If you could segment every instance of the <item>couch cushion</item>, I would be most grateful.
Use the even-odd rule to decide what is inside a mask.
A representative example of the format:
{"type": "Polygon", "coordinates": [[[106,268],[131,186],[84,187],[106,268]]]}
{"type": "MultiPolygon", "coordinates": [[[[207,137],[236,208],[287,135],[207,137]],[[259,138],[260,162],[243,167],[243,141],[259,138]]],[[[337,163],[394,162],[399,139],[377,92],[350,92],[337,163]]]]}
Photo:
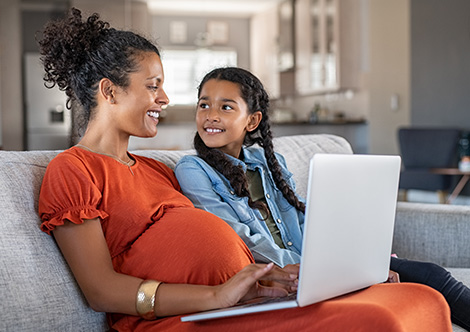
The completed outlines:
{"type": "Polygon", "coordinates": [[[449,267],[464,267],[466,268],[470,266],[470,246],[462,244],[468,243],[468,234],[470,234],[470,207],[445,204],[429,204],[409,202],[399,202],[397,206],[397,210],[393,243],[393,250],[398,256],[413,260],[430,261],[442,266],[449,267]]]}
{"type": "Polygon", "coordinates": [[[333,135],[323,134],[317,135],[303,135],[287,136],[276,138],[273,141],[276,151],[280,153],[285,157],[288,169],[293,173],[293,177],[296,183],[296,192],[302,197],[306,198],[307,188],[307,182],[309,170],[309,163],[312,156],[317,153],[326,153],[349,154],[353,153],[352,149],[348,141],[341,137],[333,135]]]}

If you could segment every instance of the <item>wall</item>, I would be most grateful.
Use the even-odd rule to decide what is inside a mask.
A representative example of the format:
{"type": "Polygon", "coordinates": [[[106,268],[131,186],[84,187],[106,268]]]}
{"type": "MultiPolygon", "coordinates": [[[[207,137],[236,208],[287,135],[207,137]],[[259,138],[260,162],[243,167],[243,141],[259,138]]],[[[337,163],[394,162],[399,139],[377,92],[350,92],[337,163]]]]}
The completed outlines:
{"type": "Polygon", "coordinates": [[[280,93],[280,87],[277,68],[278,68],[277,57],[277,53],[278,49],[277,44],[278,28],[278,9],[275,7],[264,12],[259,13],[253,16],[250,23],[250,33],[251,71],[262,81],[268,93],[271,97],[278,97],[280,93]]]}
{"type": "Polygon", "coordinates": [[[23,119],[21,61],[21,21],[20,0],[1,0],[0,5],[0,90],[1,138],[0,144],[3,149],[12,150],[22,150],[24,138],[23,119]]]}
{"type": "Polygon", "coordinates": [[[410,85],[410,0],[369,0],[369,11],[370,69],[366,76],[366,88],[369,93],[369,152],[373,154],[398,154],[397,133],[397,127],[410,123],[410,100],[411,96],[410,85]],[[399,106],[397,110],[391,110],[391,99],[393,95],[398,96],[399,106]]]}
{"type": "Polygon", "coordinates": [[[411,89],[412,93],[411,106],[411,124],[418,126],[455,126],[470,129],[470,95],[469,91],[470,81],[470,1],[463,0],[442,1],[438,0],[411,0],[411,37],[412,41],[411,72],[411,89]]]}

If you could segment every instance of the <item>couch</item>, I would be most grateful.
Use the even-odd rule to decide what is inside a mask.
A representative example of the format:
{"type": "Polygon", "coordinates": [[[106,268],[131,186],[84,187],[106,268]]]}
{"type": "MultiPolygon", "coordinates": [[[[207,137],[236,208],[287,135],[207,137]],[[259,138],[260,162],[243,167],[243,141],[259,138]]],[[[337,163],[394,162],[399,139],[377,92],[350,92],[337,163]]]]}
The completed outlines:
{"type": "MultiPolygon", "coordinates": [[[[0,234],[0,331],[107,331],[107,326],[104,313],[94,312],[87,304],[57,246],[53,238],[39,230],[40,220],[37,213],[39,189],[48,162],[60,151],[0,151],[0,205],[2,230],[0,234]]],[[[470,247],[467,242],[470,231],[470,207],[460,206],[420,204],[400,202],[397,209],[393,251],[400,256],[415,259],[433,261],[446,267],[466,284],[470,286],[470,247]]],[[[305,196],[308,171],[308,159],[315,153],[352,153],[349,143],[341,137],[323,134],[279,137],[275,139],[275,149],[285,156],[288,166],[294,174],[299,193],[305,196]]],[[[171,151],[141,150],[134,153],[157,159],[172,167],[185,154],[193,151],[171,151]]],[[[454,331],[462,330],[455,326],[454,331]]]]}

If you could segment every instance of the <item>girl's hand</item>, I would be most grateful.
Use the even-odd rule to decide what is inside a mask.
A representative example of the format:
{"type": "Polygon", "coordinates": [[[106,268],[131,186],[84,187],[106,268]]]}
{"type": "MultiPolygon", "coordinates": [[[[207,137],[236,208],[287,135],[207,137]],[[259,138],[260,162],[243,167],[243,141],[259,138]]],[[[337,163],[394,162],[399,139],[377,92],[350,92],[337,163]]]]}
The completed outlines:
{"type": "Polygon", "coordinates": [[[398,273],[391,270],[389,272],[389,276],[386,282],[389,283],[400,283],[399,273],[398,275],[398,273]]]}
{"type": "Polygon", "coordinates": [[[288,295],[288,293],[285,289],[271,286],[261,285],[260,280],[268,281],[285,281],[292,278],[286,273],[279,268],[275,268],[273,262],[268,264],[251,264],[247,266],[223,284],[215,287],[215,296],[218,304],[217,306],[221,308],[232,306],[242,300],[249,300],[258,297],[279,297],[288,295]]]}

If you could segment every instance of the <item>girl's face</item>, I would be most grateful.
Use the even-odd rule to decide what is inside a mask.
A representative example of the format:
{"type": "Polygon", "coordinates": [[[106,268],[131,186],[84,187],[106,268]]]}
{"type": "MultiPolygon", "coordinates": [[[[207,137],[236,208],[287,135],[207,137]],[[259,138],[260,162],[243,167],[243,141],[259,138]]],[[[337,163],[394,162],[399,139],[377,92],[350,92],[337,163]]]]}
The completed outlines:
{"type": "Polygon", "coordinates": [[[154,137],[157,133],[157,127],[159,116],[163,106],[167,105],[169,101],[167,96],[163,89],[164,76],[162,65],[160,58],[156,53],[149,52],[141,55],[137,71],[129,74],[130,85],[124,89],[117,88],[116,92],[115,105],[118,108],[113,112],[113,116],[118,123],[119,129],[127,135],[132,135],[140,137],[154,137]]]}
{"type": "Polygon", "coordinates": [[[230,81],[210,79],[202,86],[198,103],[196,116],[197,130],[201,138],[206,145],[211,148],[216,148],[238,159],[245,136],[247,132],[256,129],[261,119],[261,112],[256,112],[253,114],[249,114],[248,106],[241,96],[239,85],[230,81]]]}

